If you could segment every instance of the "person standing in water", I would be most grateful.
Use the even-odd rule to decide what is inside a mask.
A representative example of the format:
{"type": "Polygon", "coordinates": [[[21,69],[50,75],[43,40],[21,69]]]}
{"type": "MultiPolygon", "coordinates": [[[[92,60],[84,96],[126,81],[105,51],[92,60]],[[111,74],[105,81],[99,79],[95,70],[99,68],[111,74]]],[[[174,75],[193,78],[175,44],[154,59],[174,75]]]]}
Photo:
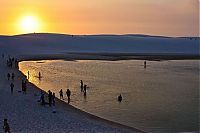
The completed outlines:
{"type": "Polygon", "coordinates": [[[29,71],[28,70],[28,80],[30,75],[29,71]]]}
{"type": "Polygon", "coordinates": [[[83,81],[81,80],[80,82],[81,86],[80,84],[81,90],[82,93],[83,91],[83,81]]]}
{"type": "Polygon", "coordinates": [[[145,60],[144,62],[144,68],[146,68],[146,64],[147,64],[145,60]]]}
{"type": "Polygon", "coordinates": [[[39,71],[39,81],[41,78],[41,73],[39,71]]]}
{"type": "Polygon", "coordinates": [[[70,103],[70,99],[71,91],[68,89],[67,88],[66,94],[68,98],[68,105],[70,103]]]}
{"type": "Polygon", "coordinates": [[[84,96],[86,96],[87,89],[87,85],[84,85],[84,96]]]}
{"type": "Polygon", "coordinates": [[[121,102],[122,101],[122,97],[121,93],[118,97],[118,101],[121,102]]]}

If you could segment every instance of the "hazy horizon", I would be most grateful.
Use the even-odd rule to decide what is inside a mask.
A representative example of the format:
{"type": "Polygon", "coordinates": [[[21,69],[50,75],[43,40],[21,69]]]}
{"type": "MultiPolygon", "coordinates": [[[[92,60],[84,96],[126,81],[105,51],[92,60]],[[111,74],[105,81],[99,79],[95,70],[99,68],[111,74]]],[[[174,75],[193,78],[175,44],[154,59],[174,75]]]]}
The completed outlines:
{"type": "Polygon", "coordinates": [[[86,1],[78,0],[71,1],[67,0],[59,0],[56,2],[34,0],[36,1],[16,0],[10,1],[2,0],[0,2],[1,5],[0,12],[3,17],[0,18],[0,23],[1,35],[16,35],[30,33],[51,33],[68,34],[79,35],[114,34],[137,34],[165,36],[176,37],[199,36],[199,0],[158,0],[160,1],[152,0],[113,0],[92,0],[84,0],[86,1]]]}

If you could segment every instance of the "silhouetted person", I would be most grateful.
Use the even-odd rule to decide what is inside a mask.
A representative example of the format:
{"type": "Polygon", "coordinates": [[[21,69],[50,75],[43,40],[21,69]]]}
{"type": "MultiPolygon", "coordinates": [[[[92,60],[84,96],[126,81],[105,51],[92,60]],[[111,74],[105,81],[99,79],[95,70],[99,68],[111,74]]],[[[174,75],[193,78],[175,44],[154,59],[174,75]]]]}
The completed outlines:
{"type": "Polygon", "coordinates": [[[118,101],[121,102],[122,100],[122,98],[121,93],[118,97],[118,101]]]}
{"type": "Polygon", "coordinates": [[[24,84],[24,92],[26,95],[27,89],[27,83],[25,79],[24,84]]]}
{"type": "Polygon", "coordinates": [[[10,80],[10,73],[8,73],[7,76],[8,80],[10,80]]]}
{"type": "Polygon", "coordinates": [[[19,60],[15,59],[15,68],[18,68],[18,61],[19,60]]]}
{"type": "Polygon", "coordinates": [[[22,91],[25,95],[26,94],[27,88],[27,82],[23,80],[22,81],[22,91]]]}
{"type": "Polygon", "coordinates": [[[3,128],[5,133],[12,133],[10,131],[10,127],[8,123],[7,119],[4,119],[4,123],[3,128]]]}
{"type": "Polygon", "coordinates": [[[29,71],[28,70],[28,80],[30,75],[29,71]]]}
{"type": "Polygon", "coordinates": [[[39,71],[39,81],[41,78],[41,73],[39,71]]]}
{"type": "Polygon", "coordinates": [[[53,105],[52,104],[52,93],[49,89],[48,94],[49,102],[49,106],[53,105]]]}
{"type": "Polygon", "coordinates": [[[64,100],[63,99],[63,93],[62,88],[59,92],[60,96],[60,99],[64,100]]]}
{"type": "Polygon", "coordinates": [[[2,54],[2,58],[4,58],[4,54],[2,54]]]}
{"type": "Polygon", "coordinates": [[[87,89],[87,85],[84,85],[84,96],[86,96],[87,89]]]}
{"type": "Polygon", "coordinates": [[[40,99],[41,105],[45,105],[45,99],[44,94],[41,90],[41,95],[40,99]]]}
{"type": "Polygon", "coordinates": [[[21,89],[22,92],[24,92],[24,80],[22,80],[21,89]]]}
{"type": "Polygon", "coordinates": [[[10,84],[11,92],[12,93],[13,93],[14,85],[13,83],[10,84]]]}
{"type": "Polygon", "coordinates": [[[54,107],[55,105],[55,93],[53,93],[52,96],[52,103],[54,107]]]}
{"type": "Polygon", "coordinates": [[[146,68],[146,61],[144,61],[144,68],[146,68]]]}
{"type": "Polygon", "coordinates": [[[70,102],[70,98],[71,92],[68,88],[66,92],[68,99],[68,105],[70,102]]]}
{"type": "Polygon", "coordinates": [[[11,79],[14,80],[15,74],[14,76],[14,72],[13,74],[12,72],[11,79]]]}
{"type": "Polygon", "coordinates": [[[80,82],[81,92],[83,92],[83,81],[81,80],[80,82]]]}

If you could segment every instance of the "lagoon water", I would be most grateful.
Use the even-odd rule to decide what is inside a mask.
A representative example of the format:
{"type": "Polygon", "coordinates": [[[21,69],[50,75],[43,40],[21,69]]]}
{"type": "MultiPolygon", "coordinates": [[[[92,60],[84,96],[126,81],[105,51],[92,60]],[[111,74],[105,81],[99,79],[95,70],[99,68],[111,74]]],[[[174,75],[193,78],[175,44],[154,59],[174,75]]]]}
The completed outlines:
{"type": "Polygon", "coordinates": [[[79,60],[79,61],[46,60],[44,61],[26,61],[20,63],[20,69],[26,76],[28,71],[30,72],[30,76],[29,81],[46,91],[51,90],[56,93],[56,96],[59,97],[59,91],[61,88],[66,92],[68,87],[72,92],[70,104],[80,109],[103,118],[123,124],[145,130],[151,132],[172,132],[197,131],[199,126],[198,122],[199,96],[199,61],[195,60],[171,61],[162,61],[158,62],[154,61],[148,61],[146,70],[143,66],[143,61],[132,60],[118,61],[79,60]],[[85,98],[80,90],[80,80],[82,79],[84,83],[88,85],[87,95],[85,98]],[[123,101],[120,103],[117,101],[117,97],[120,93],[123,97],[123,101]],[[39,70],[43,76],[41,80],[38,79],[38,74],[39,70]]]}

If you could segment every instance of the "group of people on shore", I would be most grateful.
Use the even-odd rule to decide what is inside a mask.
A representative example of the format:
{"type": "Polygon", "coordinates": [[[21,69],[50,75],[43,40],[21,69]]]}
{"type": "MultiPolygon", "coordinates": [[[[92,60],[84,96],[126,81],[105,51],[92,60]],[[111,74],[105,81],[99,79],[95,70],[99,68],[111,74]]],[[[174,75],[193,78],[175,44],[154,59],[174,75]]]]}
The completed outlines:
{"type": "Polygon", "coordinates": [[[49,106],[53,106],[51,105],[55,106],[55,93],[50,91],[49,89],[48,94],[48,103],[45,102],[45,94],[41,89],[41,95],[39,101],[41,104],[41,105],[45,106],[44,105],[48,104],[49,106]]]}
{"type": "MultiPolygon", "coordinates": [[[[13,83],[15,76],[14,72],[10,73],[7,73],[7,80],[10,81],[11,79],[12,83],[11,81],[10,86],[11,94],[13,94],[14,87],[14,83],[13,83]]],[[[7,67],[12,68],[12,65],[15,59],[13,58],[8,57],[10,58],[7,60],[7,67]]],[[[2,58],[4,58],[4,55],[2,55],[2,58]]]]}
{"type": "MultiPolygon", "coordinates": [[[[18,68],[18,60],[14,58],[12,58],[9,56],[6,62],[6,66],[9,68],[18,68]]],[[[7,73],[7,80],[10,81],[11,81],[10,86],[11,94],[13,94],[14,87],[15,85],[14,84],[14,80],[15,76],[14,72],[10,73],[7,73]]],[[[3,122],[3,129],[5,133],[11,133],[9,124],[8,123],[8,119],[5,118],[3,122]]],[[[6,58],[5,57],[3,53],[2,55],[2,59],[6,58]]]]}
{"type": "Polygon", "coordinates": [[[11,77],[11,80],[14,80],[15,76],[15,74],[13,73],[9,74],[11,73],[7,73],[7,78],[9,81],[11,77]]]}
{"type": "MultiPolygon", "coordinates": [[[[10,56],[7,60],[7,66],[10,68],[14,68],[12,67],[16,68],[20,67],[18,65],[18,60],[17,59],[13,57],[12,59],[10,56]]],[[[4,56],[1,57],[4,58],[4,56]]]]}

